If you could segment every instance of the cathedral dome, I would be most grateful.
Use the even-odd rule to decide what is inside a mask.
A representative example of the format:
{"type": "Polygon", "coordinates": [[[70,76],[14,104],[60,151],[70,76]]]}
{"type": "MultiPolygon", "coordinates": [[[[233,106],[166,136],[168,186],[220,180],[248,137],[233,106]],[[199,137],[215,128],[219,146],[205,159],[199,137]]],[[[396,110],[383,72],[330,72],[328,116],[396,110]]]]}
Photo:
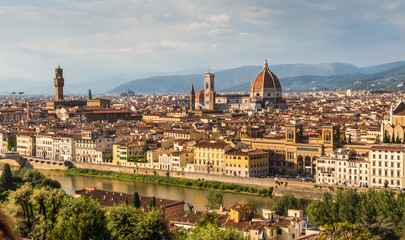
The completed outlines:
{"type": "Polygon", "coordinates": [[[263,67],[263,69],[255,76],[251,84],[250,90],[254,92],[262,91],[263,90],[268,89],[281,90],[281,85],[279,80],[275,74],[269,70],[267,61],[266,58],[263,67]]]}
{"type": "Polygon", "coordinates": [[[203,89],[199,91],[196,95],[195,99],[199,101],[200,102],[204,102],[204,90],[203,89]]]}

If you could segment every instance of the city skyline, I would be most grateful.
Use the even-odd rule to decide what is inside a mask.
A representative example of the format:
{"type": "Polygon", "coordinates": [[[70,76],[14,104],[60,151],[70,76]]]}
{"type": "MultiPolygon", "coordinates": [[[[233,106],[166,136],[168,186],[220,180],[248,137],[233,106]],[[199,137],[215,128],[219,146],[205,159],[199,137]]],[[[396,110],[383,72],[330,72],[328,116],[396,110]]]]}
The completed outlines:
{"type": "Polygon", "coordinates": [[[269,65],[289,63],[313,64],[331,62],[342,62],[363,66],[403,60],[403,39],[405,28],[402,13],[405,7],[403,3],[396,1],[381,2],[376,1],[341,3],[330,1],[321,1],[309,3],[276,1],[264,2],[259,1],[203,2],[176,1],[172,2],[150,1],[146,2],[128,1],[36,1],[34,5],[28,1],[21,1],[17,4],[11,1],[2,2],[0,17],[3,24],[0,42],[0,77],[9,77],[29,79],[44,82],[49,81],[51,71],[59,64],[67,70],[69,81],[76,82],[99,79],[106,76],[133,75],[132,79],[138,78],[136,73],[159,72],[174,72],[190,69],[224,69],[248,65],[257,65],[257,59],[268,57],[269,65]]]}

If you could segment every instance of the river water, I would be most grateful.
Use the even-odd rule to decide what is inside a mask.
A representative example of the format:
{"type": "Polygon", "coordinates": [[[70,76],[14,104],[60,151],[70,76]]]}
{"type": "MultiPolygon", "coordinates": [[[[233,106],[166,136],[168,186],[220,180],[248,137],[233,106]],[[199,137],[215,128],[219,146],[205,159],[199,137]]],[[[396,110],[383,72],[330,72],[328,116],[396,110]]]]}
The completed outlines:
{"type": "MultiPolygon", "coordinates": [[[[195,189],[177,186],[157,184],[153,183],[145,183],[128,181],[106,178],[87,176],[72,175],[62,172],[39,170],[42,173],[48,177],[59,182],[64,190],[69,194],[73,195],[75,190],[81,189],[84,187],[94,187],[103,190],[130,193],[138,192],[140,195],[153,196],[160,198],[164,198],[176,200],[182,200],[186,203],[190,203],[194,206],[194,210],[206,210],[207,198],[208,190],[195,189]]],[[[244,203],[250,203],[255,205],[258,212],[261,212],[261,208],[271,208],[277,200],[274,198],[235,193],[224,193],[223,199],[225,208],[230,208],[235,202],[244,203]]],[[[187,205],[184,210],[188,210],[187,205]]]]}

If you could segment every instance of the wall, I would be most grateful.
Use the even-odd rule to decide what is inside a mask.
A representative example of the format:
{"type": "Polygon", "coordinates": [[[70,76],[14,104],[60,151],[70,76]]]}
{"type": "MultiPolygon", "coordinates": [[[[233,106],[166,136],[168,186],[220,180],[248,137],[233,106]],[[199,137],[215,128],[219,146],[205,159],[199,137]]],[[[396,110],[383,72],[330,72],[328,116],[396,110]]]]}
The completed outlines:
{"type": "MultiPolygon", "coordinates": [[[[325,185],[305,182],[287,181],[264,178],[249,178],[232,176],[218,175],[213,175],[200,173],[178,172],[171,171],[169,176],[196,180],[201,179],[226,183],[231,183],[248,186],[268,188],[272,185],[275,196],[280,196],[286,194],[293,194],[297,197],[304,197],[314,199],[320,199],[325,191],[329,191],[333,196],[337,188],[353,188],[355,187],[344,187],[329,185],[325,185]],[[284,185],[286,181],[288,185],[284,185]]],[[[156,174],[160,176],[166,176],[167,171],[156,169],[143,169],[139,168],[122,166],[98,164],[84,163],[74,162],[73,165],[78,168],[86,168],[104,171],[111,171],[127,173],[133,173],[151,175],[156,174]]],[[[367,191],[367,188],[355,188],[359,191],[367,191]]]]}

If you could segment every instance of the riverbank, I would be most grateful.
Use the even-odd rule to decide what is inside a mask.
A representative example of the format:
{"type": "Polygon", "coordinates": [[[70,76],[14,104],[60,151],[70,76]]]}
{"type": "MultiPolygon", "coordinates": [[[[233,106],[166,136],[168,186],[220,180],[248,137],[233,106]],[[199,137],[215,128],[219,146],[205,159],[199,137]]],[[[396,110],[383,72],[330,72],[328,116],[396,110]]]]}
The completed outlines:
{"type": "Polygon", "coordinates": [[[235,184],[222,183],[217,181],[212,181],[201,179],[195,180],[173,177],[169,176],[147,175],[138,174],[122,173],[110,171],[103,171],[91,169],[73,168],[67,170],[52,170],[55,171],[62,172],[73,175],[89,176],[96,177],[109,178],[121,180],[147,183],[151,183],[169,185],[192,188],[199,189],[210,190],[214,190],[226,192],[231,192],[238,193],[261,196],[266,197],[266,196],[273,197],[273,187],[266,188],[262,188],[252,187],[235,184]]]}

